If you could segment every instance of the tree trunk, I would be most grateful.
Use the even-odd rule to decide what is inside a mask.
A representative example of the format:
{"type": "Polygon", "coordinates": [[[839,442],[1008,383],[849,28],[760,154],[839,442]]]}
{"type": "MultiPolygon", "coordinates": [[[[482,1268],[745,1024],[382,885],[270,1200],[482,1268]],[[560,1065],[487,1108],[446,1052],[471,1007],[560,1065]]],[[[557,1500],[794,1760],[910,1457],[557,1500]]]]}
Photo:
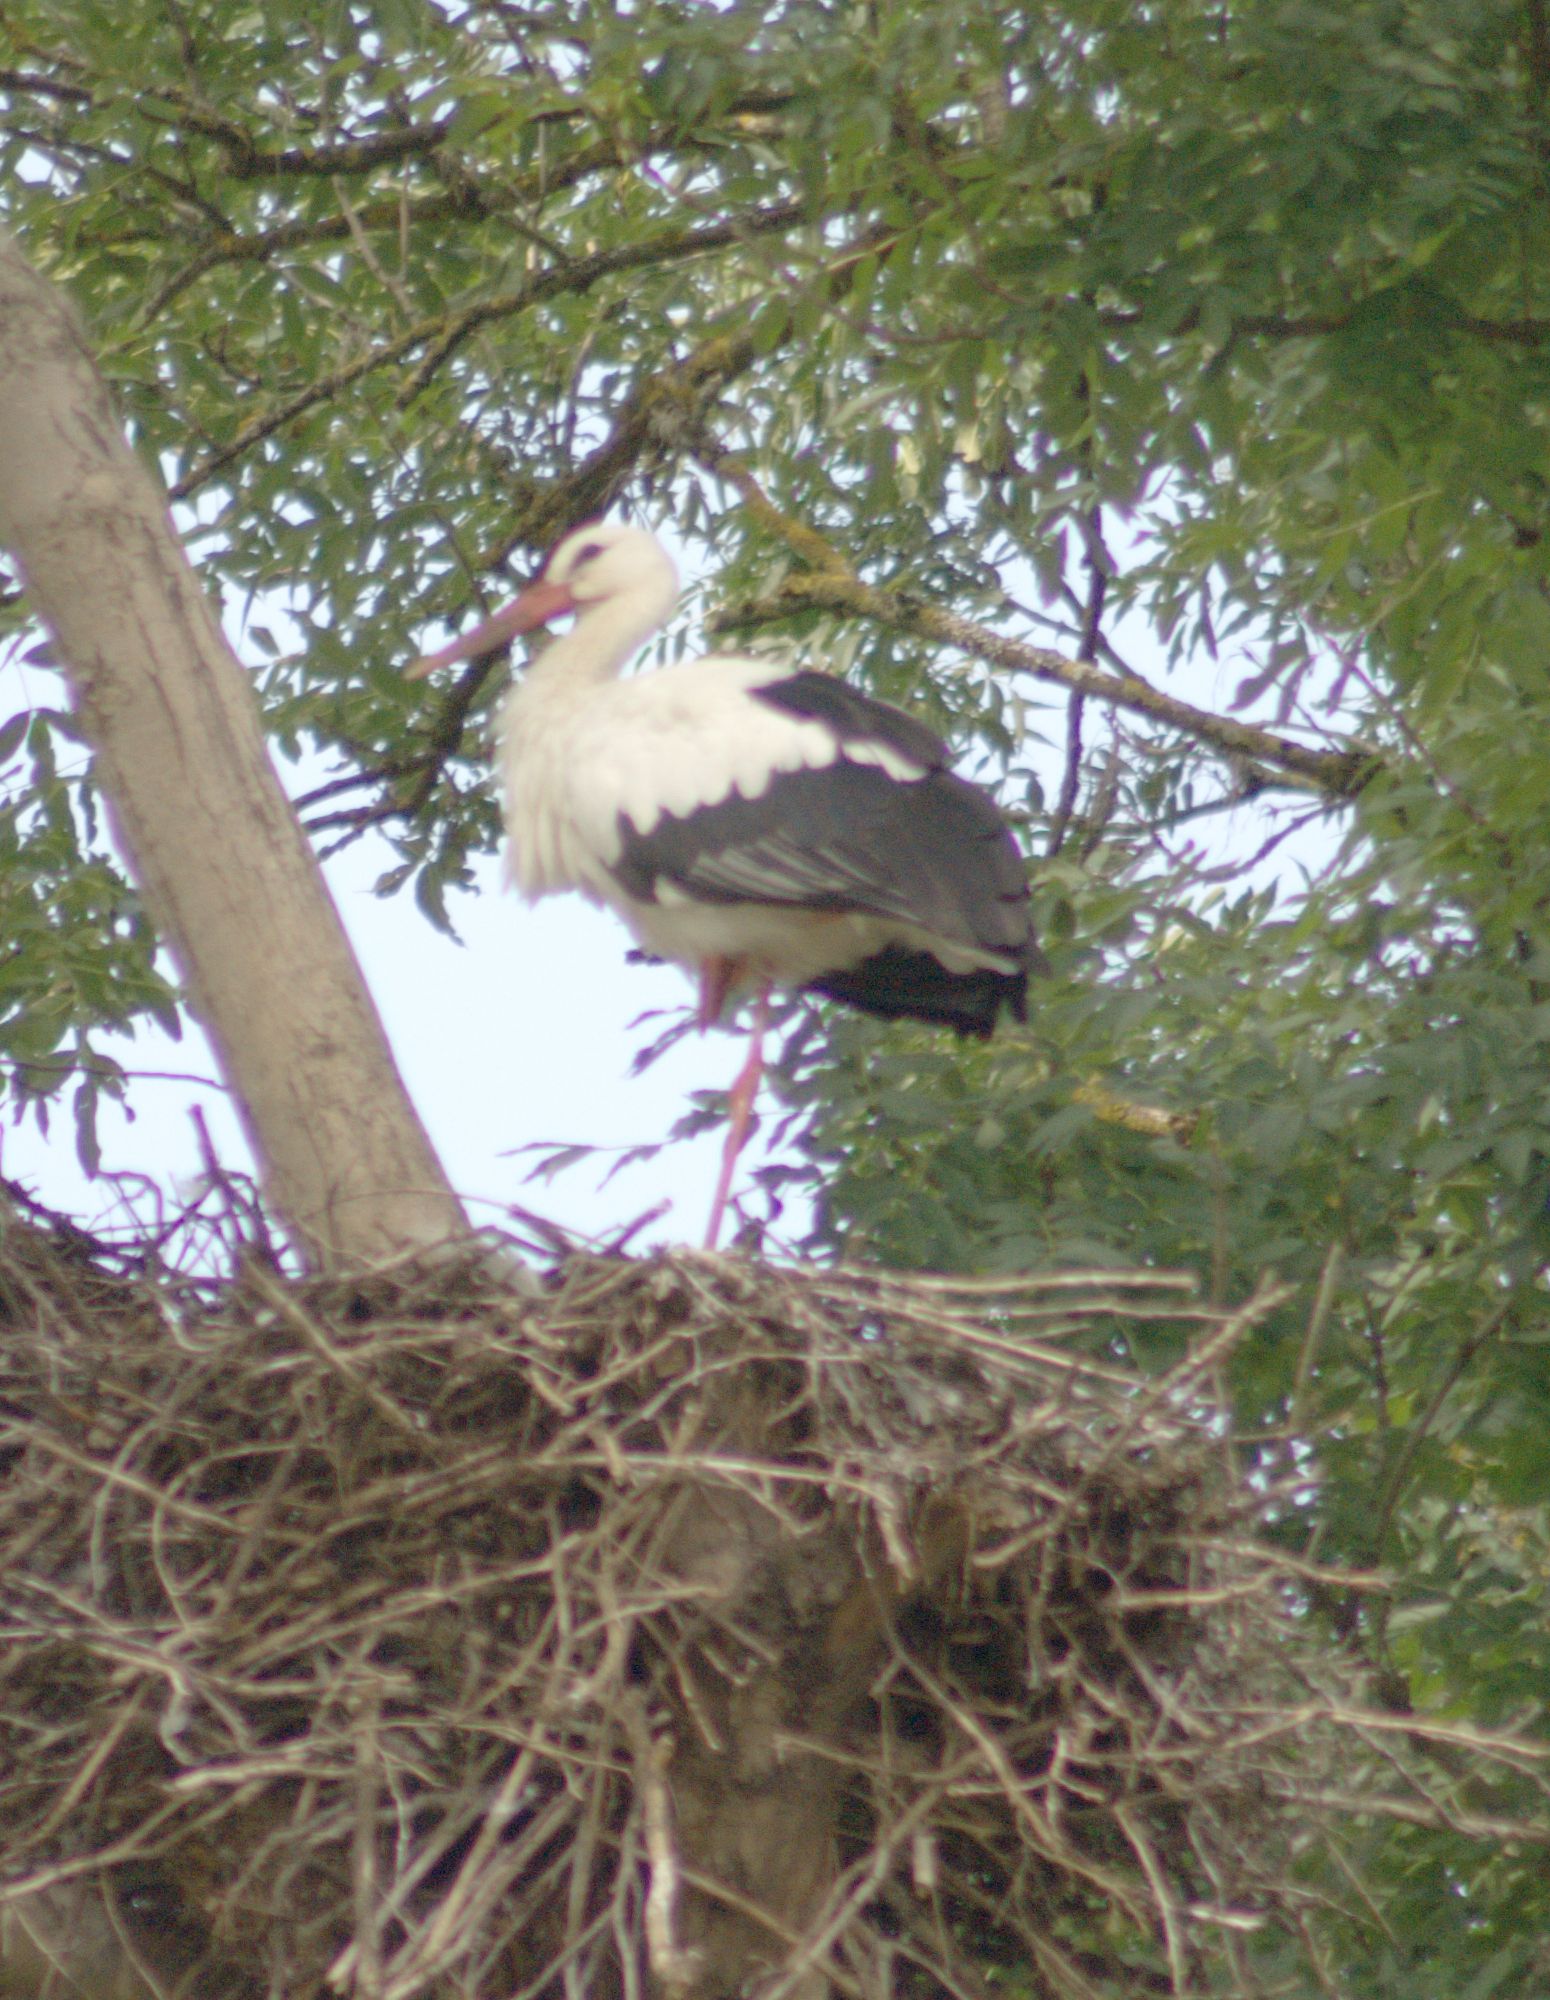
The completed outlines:
{"type": "Polygon", "coordinates": [[[359,1261],[460,1234],[466,1223],[402,1083],[329,893],[268,759],[256,704],[205,595],[170,526],[163,495],[127,444],[103,382],[65,298],[29,268],[13,239],[0,233],[0,538],[19,558],[33,605],[52,632],[96,761],[118,838],[213,1043],[276,1209],[311,1261],[359,1261]]]}

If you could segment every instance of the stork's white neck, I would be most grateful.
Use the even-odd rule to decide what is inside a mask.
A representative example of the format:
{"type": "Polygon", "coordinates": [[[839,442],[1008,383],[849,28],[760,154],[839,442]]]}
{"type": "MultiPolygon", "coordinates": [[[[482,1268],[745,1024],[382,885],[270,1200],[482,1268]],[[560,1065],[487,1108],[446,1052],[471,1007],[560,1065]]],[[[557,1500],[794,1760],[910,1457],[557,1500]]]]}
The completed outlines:
{"type": "Polygon", "coordinates": [[[580,609],[571,631],[555,638],[536,658],[525,677],[526,684],[551,684],[562,679],[579,689],[616,677],[639,648],[666,623],[677,603],[676,583],[670,574],[647,579],[630,589],[586,604],[580,609]]]}

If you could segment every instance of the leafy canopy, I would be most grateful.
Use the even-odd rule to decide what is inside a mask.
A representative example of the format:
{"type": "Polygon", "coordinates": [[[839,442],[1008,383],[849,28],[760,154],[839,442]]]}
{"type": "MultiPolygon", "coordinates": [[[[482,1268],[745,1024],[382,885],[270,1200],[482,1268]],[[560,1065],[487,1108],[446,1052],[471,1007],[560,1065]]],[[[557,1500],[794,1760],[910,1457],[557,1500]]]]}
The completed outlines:
{"type": "MultiPolygon", "coordinates": [[[[1290,1289],[1232,1379],[1244,1455],[1303,1454],[1312,1490],[1285,1533],[1322,1558],[1385,1568],[1396,1591],[1310,1605],[1370,1667],[1375,1698],[1489,1725],[1543,1729],[1550,1345],[1543,1272],[1550,1235],[1550,867],[1539,743],[1549,739],[1550,31],[1540,0],[1075,0],[1045,9],[960,0],[579,6],[6,0],[0,19],[5,214],[81,305],[140,443],[188,510],[197,557],[233,607],[283,606],[299,643],[250,627],[255,683],[278,744],[321,748],[338,774],[306,811],[323,841],[375,830],[432,917],[498,832],[486,754],[495,682],[427,694],[398,667],[588,513],[634,510],[706,552],[724,630],[760,631],[916,709],[1004,782],[1027,837],[1056,968],[1028,1032],[967,1053],[926,1032],[835,1019],[790,1052],[784,1082],[826,1243],[903,1263],[981,1268],[1106,1259],[1192,1265],[1224,1297],[1273,1269],[1290,1289]],[[1285,839],[1304,879],[1223,858],[1285,839]],[[1070,695],[1079,652],[1104,679],[1070,695]]],[[[171,1007],[146,926],[104,846],[67,718],[39,712],[0,727],[10,793],[0,820],[0,1047],[18,1103],[115,1079],[97,1032],[171,1007]]],[[[1442,1823],[1388,1829],[1351,1855],[1374,1900],[1272,1975],[1291,1991],[1395,1996],[1540,1991],[1550,1904],[1541,1848],[1456,1830],[1531,1809],[1505,1777],[1442,1823]]]]}

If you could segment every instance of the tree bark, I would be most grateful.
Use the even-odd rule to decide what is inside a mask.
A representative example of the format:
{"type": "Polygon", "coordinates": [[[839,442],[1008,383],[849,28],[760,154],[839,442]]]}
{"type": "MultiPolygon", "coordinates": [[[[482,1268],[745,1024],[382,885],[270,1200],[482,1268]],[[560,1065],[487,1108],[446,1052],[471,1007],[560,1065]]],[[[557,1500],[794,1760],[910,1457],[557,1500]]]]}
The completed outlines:
{"type": "Polygon", "coordinates": [[[64,296],[31,270],[12,238],[0,233],[0,539],[20,561],[31,601],[52,633],[109,802],[115,832],[214,1046],[277,1212],[310,1262],[355,1262],[462,1234],[467,1224],[402,1083],[333,902],[267,756],[257,706],[206,595],[172,530],[162,492],[129,447],[84,337],[64,296]]]}

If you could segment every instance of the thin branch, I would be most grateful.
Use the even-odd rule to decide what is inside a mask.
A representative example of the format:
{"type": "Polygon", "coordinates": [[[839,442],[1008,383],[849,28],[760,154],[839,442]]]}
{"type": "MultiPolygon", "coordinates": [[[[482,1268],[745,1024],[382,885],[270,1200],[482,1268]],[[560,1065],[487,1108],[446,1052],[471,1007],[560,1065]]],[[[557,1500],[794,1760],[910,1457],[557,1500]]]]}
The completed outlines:
{"type": "Polygon", "coordinates": [[[771,499],[749,466],[702,427],[695,432],[691,456],[707,470],[735,490],[752,516],[789,547],[813,570],[858,583],[855,571],[836,547],[809,524],[781,508],[771,499]]]}
{"type": "MultiPolygon", "coordinates": [[[[1087,544],[1089,587],[1083,618],[1078,661],[1091,666],[1096,665],[1111,562],[1102,540],[1101,506],[1095,504],[1089,514],[1087,544]]],[[[1065,765],[1048,843],[1048,856],[1052,859],[1060,854],[1075,811],[1080,787],[1083,750],[1083,714],[1087,696],[1078,689],[1069,696],[1065,765]]]]}
{"type": "MultiPolygon", "coordinates": [[[[1202,710],[1159,689],[1131,670],[1122,675],[1004,635],[904,592],[881,590],[862,581],[836,547],[807,523],[777,507],[741,460],[699,429],[692,445],[697,460],[734,487],[757,518],[790,548],[805,568],[787,576],[769,596],[725,606],[706,619],[706,631],[715,632],[780,621],[802,610],[820,608],[860,617],[959,649],[1017,673],[1026,673],[1172,726],[1238,758],[1280,769],[1307,787],[1337,798],[1354,797],[1378,767],[1378,753],[1365,746],[1324,750],[1264,728],[1202,710]]],[[[1097,652],[1102,597],[1093,597],[1084,620],[1083,652],[1097,652]]]]}
{"type": "Polygon", "coordinates": [[[93,92],[83,87],[65,84],[37,73],[8,68],[0,68],[0,88],[38,96],[51,97],[77,104],[90,105],[93,92]]]}
{"type": "Polygon", "coordinates": [[[579,259],[544,274],[518,290],[467,306],[441,334],[398,396],[401,407],[418,395],[434,374],[474,331],[492,320],[507,317],[557,294],[587,291],[601,278],[623,270],[678,262],[758,236],[799,227],[816,219],[806,201],[792,201],[736,215],[718,224],[673,233],[579,259]]]}
{"type": "Polygon", "coordinates": [[[936,644],[954,647],[1012,673],[1028,675],[1091,696],[1115,708],[1138,713],[1194,737],[1231,756],[1275,768],[1336,799],[1354,798],[1379,766],[1378,754],[1367,746],[1320,749],[1268,729],[1198,708],[1136,676],[1125,677],[1003,634],[903,591],[880,589],[828,568],[787,576],[770,596],[726,606],[706,623],[714,631],[772,623],[805,610],[819,609],[863,618],[936,644]]]}
{"type": "Polygon", "coordinates": [[[1197,882],[1205,884],[1238,880],[1262,866],[1278,848],[1308,825],[1317,822],[1325,809],[1321,803],[1298,814],[1292,814],[1283,825],[1269,833],[1254,851],[1248,855],[1197,872],[1197,882]]]}
{"type": "Polygon", "coordinates": [[[235,179],[294,177],[330,178],[342,174],[356,174],[411,157],[429,155],[446,142],[454,125],[453,117],[317,147],[265,151],[241,123],[222,116],[183,93],[163,87],[141,111],[149,121],[170,123],[214,140],[224,152],[226,171],[235,179]],[[158,118],[157,101],[171,108],[171,118],[158,118]]]}
{"type": "Polygon", "coordinates": [[[584,293],[605,277],[641,267],[685,261],[753,234],[794,227],[813,219],[806,204],[792,202],[738,217],[714,228],[675,232],[578,259],[565,267],[543,273],[517,288],[479,301],[454,314],[439,314],[421,321],[347,365],[310,383],[300,394],[246,423],[232,440],[170,488],[173,500],[187,499],[254,446],[366,376],[396,363],[420,349],[431,348],[403,394],[406,401],[472,332],[491,321],[513,317],[558,295],[584,293]]]}
{"type": "MultiPolygon", "coordinates": [[[[629,149],[611,138],[578,150],[571,158],[489,184],[462,173],[453,187],[412,199],[402,187],[390,197],[358,204],[355,211],[359,229],[392,233],[400,242],[407,231],[454,221],[458,223],[507,221],[523,235],[532,235],[519,218],[520,213],[596,174],[641,164],[665,152],[706,150],[703,144],[674,135],[654,134],[629,149]]],[[[265,263],[287,250],[339,241],[357,235],[346,215],[292,219],[262,231],[242,234],[223,224],[181,271],[168,280],[139,316],[142,324],[207,271],[225,264],[265,263]]],[[[167,230],[131,227],[83,234],[82,241],[107,250],[169,242],[167,230]]],[[[340,149],[325,149],[310,157],[319,173],[340,149]]],[[[336,182],[348,177],[341,168],[334,175],[336,182]]]]}
{"type": "Polygon", "coordinates": [[[1493,1340],[1515,1311],[1516,1298],[1508,1297],[1459,1343],[1427,1404],[1409,1428],[1403,1447],[1386,1476],[1374,1509],[1375,1525],[1370,1547],[1380,1553],[1389,1533],[1391,1521],[1418,1451],[1429,1434],[1446,1401],[1482,1349],[1493,1340]]]}

